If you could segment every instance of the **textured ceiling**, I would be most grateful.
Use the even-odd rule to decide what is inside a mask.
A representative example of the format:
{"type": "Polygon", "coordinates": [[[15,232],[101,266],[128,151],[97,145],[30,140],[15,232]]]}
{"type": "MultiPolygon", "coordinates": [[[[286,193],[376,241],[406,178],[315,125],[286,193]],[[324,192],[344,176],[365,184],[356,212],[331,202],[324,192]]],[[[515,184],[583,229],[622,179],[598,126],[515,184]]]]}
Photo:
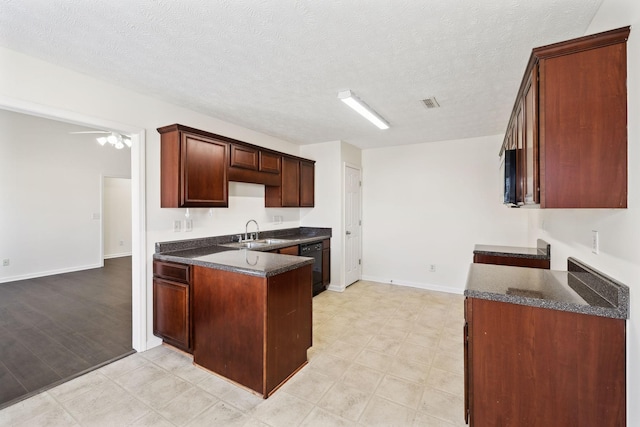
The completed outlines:
{"type": "Polygon", "coordinates": [[[504,132],[531,48],[584,35],[602,0],[353,0],[349,1],[235,0],[198,1],[194,0],[0,0],[0,45],[226,121],[301,144],[343,140],[363,148],[418,143],[498,134],[504,132]],[[349,88],[388,120],[392,127],[382,132],[364,120],[337,99],[338,92],[349,88]],[[442,108],[427,110],[419,100],[435,95],[442,108]]]}

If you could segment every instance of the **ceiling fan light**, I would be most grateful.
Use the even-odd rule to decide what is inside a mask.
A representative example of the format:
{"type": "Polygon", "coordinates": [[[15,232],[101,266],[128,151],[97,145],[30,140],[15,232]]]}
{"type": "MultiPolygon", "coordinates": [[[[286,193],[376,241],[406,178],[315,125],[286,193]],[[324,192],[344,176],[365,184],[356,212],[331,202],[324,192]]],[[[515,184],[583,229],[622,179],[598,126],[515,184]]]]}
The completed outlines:
{"type": "Polygon", "coordinates": [[[118,139],[113,133],[107,137],[107,141],[111,144],[115,146],[118,141],[118,139]]]}
{"type": "Polygon", "coordinates": [[[132,147],[132,143],[131,139],[127,137],[123,137],[123,141],[126,146],[130,148],[132,147]]]}
{"type": "Polygon", "coordinates": [[[114,146],[115,146],[116,149],[120,149],[124,148],[124,145],[122,141],[117,141],[114,146]]]}
{"type": "Polygon", "coordinates": [[[97,141],[101,146],[103,146],[107,143],[108,139],[107,137],[99,137],[98,136],[97,141]]]}
{"type": "Polygon", "coordinates": [[[338,92],[338,98],[380,129],[389,129],[389,123],[370,107],[356,96],[351,90],[338,92]]]}

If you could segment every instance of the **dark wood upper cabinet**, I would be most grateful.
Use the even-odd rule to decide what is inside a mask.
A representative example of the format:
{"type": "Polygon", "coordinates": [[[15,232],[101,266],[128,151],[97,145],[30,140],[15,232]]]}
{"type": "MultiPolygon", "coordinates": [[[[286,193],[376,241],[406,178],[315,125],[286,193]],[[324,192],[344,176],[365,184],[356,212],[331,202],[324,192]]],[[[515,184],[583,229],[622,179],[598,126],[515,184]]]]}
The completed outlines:
{"type": "Polygon", "coordinates": [[[626,45],[630,27],[619,29],[533,49],[510,119],[502,149],[517,149],[516,199],[518,204],[539,204],[543,208],[627,208],[627,130],[626,45]]]}
{"type": "Polygon", "coordinates": [[[253,145],[241,141],[177,124],[158,128],[161,138],[161,207],[228,207],[228,181],[262,184],[266,186],[265,195],[265,207],[314,207],[314,162],[253,145]]]}
{"type": "Polygon", "coordinates": [[[315,166],[314,162],[288,156],[282,156],[281,168],[281,186],[267,186],[265,189],[265,207],[314,207],[314,182],[315,166]]]}
{"type": "Polygon", "coordinates": [[[161,136],[161,207],[228,207],[228,200],[227,163],[229,143],[191,132],[176,125],[159,129],[161,136]]]}

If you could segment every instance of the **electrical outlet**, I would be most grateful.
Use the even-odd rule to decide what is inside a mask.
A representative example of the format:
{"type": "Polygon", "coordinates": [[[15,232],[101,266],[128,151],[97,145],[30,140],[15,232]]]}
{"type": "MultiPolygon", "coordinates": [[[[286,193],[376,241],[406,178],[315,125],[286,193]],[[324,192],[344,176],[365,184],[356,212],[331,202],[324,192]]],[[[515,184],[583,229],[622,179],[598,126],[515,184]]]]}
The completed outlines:
{"type": "Polygon", "coordinates": [[[191,232],[193,229],[193,220],[191,219],[185,219],[184,224],[184,228],[185,232],[191,232]]]}
{"type": "Polygon", "coordinates": [[[429,267],[429,272],[436,272],[436,265],[432,264],[429,267]]]}
{"type": "Polygon", "coordinates": [[[592,230],[592,253],[597,254],[599,254],[599,236],[598,231],[594,230],[592,230]]]}
{"type": "Polygon", "coordinates": [[[181,230],[181,220],[174,220],[173,223],[173,231],[176,232],[180,232],[181,230]]]}
{"type": "Polygon", "coordinates": [[[2,261],[2,265],[5,267],[10,265],[10,259],[3,259],[2,261]]]}

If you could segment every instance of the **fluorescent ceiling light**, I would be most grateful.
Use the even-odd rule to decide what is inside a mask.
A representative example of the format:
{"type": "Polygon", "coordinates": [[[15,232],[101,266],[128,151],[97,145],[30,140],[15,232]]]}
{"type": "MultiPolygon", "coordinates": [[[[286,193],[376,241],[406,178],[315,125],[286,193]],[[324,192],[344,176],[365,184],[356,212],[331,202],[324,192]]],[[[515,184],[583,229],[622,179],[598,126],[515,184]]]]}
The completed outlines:
{"type": "Polygon", "coordinates": [[[389,126],[388,122],[361,100],[350,90],[338,92],[338,98],[372,123],[381,129],[388,129],[389,126]]]}

